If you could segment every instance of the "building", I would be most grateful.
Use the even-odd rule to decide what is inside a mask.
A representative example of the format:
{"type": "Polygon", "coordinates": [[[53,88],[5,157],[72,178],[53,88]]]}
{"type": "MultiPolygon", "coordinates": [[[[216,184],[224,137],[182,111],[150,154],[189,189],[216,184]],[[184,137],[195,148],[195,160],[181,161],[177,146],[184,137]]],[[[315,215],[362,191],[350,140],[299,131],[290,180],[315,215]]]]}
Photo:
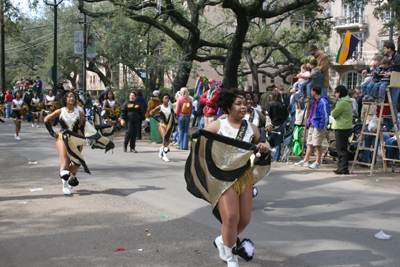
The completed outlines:
{"type": "Polygon", "coordinates": [[[339,0],[331,3],[330,12],[335,25],[332,29],[332,35],[329,42],[329,55],[331,60],[330,81],[331,88],[335,88],[338,84],[345,85],[349,90],[361,85],[362,81],[361,73],[359,71],[371,65],[373,57],[377,54],[382,54],[384,42],[389,40],[389,31],[382,31],[383,24],[386,20],[390,20],[390,15],[383,20],[375,18],[373,14],[374,9],[374,5],[361,5],[353,8],[339,0]],[[348,60],[342,65],[336,64],[336,56],[345,35],[348,30],[359,39],[358,45],[353,55],[353,58],[348,60]]]}

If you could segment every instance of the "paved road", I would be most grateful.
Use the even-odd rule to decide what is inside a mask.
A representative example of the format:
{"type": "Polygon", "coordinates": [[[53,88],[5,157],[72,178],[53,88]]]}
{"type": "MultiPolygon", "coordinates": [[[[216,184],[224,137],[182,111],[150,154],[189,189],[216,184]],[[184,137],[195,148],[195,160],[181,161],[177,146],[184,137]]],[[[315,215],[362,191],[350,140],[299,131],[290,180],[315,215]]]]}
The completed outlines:
{"type": "MultiPolygon", "coordinates": [[[[28,188],[41,187],[46,190],[37,193],[36,204],[43,208],[37,211],[41,215],[39,224],[32,227],[47,232],[46,214],[56,214],[67,220],[61,224],[67,228],[69,220],[76,222],[81,215],[80,236],[75,233],[63,240],[62,229],[53,229],[55,220],[49,222],[57,237],[52,243],[51,236],[40,235],[38,245],[47,246],[48,252],[34,250],[31,254],[19,253],[30,246],[27,237],[35,236],[23,224],[16,228],[16,223],[2,216],[2,230],[13,230],[1,237],[0,257],[14,263],[1,266],[53,266],[59,255],[53,250],[69,245],[68,255],[82,255],[70,264],[80,263],[84,265],[109,266],[112,258],[116,266],[223,266],[210,243],[221,227],[211,214],[210,205],[193,197],[187,192],[183,176],[183,166],[189,153],[173,150],[168,154],[172,162],[166,163],[158,158],[157,145],[152,145],[147,141],[139,141],[137,154],[122,152],[121,137],[116,138],[117,147],[111,154],[85,147],[83,153],[92,175],[87,175],[81,172],[79,176],[81,183],[73,197],[64,197],[61,193],[61,183],[58,178],[59,158],[52,139],[44,128],[31,128],[29,124],[23,124],[21,135],[22,141],[14,141],[13,136],[13,127],[9,121],[0,126],[1,178],[3,199],[2,212],[22,222],[28,222],[35,216],[31,208],[28,188]],[[141,231],[149,225],[163,233],[152,239],[152,254],[138,254],[135,247],[128,240],[124,231],[132,232],[132,236],[144,236],[141,231]],[[110,251],[120,238],[133,249],[132,253],[116,258],[114,253],[107,259],[107,253],[81,254],[79,252],[99,241],[109,243],[106,247],[102,246],[100,251],[110,251]],[[18,254],[12,257],[6,244],[11,238],[18,254]],[[8,180],[15,175],[8,173],[9,169],[17,169],[18,183],[14,185],[8,180]],[[4,157],[18,160],[21,164],[2,168],[9,163],[4,157]],[[169,215],[168,224],[160,222],[159,214],[169,215]],[[16,204],[25,197],[29,197],[28,204],[16,204]],[[28,160],[38,161],[38,165],[27,165],[28,160]],[[24,209],[28,216],[22,216],[18,209],[24,209]],[[182,254],[170,247],[179,248],[182,254]],[[36,253],[45,253],[39,258],[36,253]],[[87,213],[95,215],[92,219],[87,213]],[[5,251],[8,257],[3,258],[5,251]],[[4,182],[6,174],[8,182],[4,182]],[[134,258],[135,265],[130,262],[134,258]],[[154,245],[157,249],[154,255],[154,245]]],[[[357,171],[358,176],[337,177],[332,174],[333,165],[317,171],[311,171],[297,167],[291,168],[283,164],[276,164],[268,177],[258,184],[260,194],[254,200],[252,222],[241,236],[251,238],[256,246],[256,257],[251,263],[241,262],[241,266],[399,266],[399,219],[400,203],[398,189],[400,184],[394,174],[377,173],[375,177],[368,177],[365,172],[357,171]],[[374,235],[381,230],[393,237],[387,241],[377,240],[374,235]]]]}

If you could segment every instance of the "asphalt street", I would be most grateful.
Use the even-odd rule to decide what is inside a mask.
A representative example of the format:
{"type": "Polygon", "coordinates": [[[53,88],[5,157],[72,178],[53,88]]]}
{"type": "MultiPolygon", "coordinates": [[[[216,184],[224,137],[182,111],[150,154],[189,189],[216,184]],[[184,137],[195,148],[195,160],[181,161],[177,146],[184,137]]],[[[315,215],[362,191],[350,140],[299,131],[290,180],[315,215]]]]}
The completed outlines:
{"type": "MultiPolygon", "coordinates": [[[[210,205],[187,192],[183,175],[185,162],[189,153],[172,148],[168,156],[172,162],[164,162],[158,158],[158,145],[153,145],[147,140],[140,140],[137,145],[138,154],[122,152],[122,136],[115,138],[117,148],[107,153],[84,146],[83,154],[92,174],[88,175],[81,170],[77,176],[81,183],[70,196],[63,196],[61,188],[61,182],[58,177],[59,159],[55,144],[45,128],[33,128],[27,123],[22,123],[21,141],[14,140],[14,126],[10,119],[5,124],[0,124],[0,227],[1,231],[0,266],[226,266],[220,259],[211,241],[219,234],[220,224],[212,215],[210,205]],[[117,247],[123,247],[126,251],[114,252],[117,247]],[[29,192],[33,188],[42,188],[43,191],[29,192]]],[[[334,165],[325,165],[318,171],[278,163],[273,165],[270,174],[258,184],[259,195],[254,199],[252,221],[241,237],[248,237],[254,242],[256,249],[254,260],[248,263],[240,261],[241,266],[400,266],[400,256],[398,252],[400,223],[399,174],[378,172],[372,177],[367,176],[367,169],[356,169],[355,175],[337,176],[332,173],[334,165]],[[374,235],[382,230],[392,237],[388,240],[379,240],[374,235]]]]}

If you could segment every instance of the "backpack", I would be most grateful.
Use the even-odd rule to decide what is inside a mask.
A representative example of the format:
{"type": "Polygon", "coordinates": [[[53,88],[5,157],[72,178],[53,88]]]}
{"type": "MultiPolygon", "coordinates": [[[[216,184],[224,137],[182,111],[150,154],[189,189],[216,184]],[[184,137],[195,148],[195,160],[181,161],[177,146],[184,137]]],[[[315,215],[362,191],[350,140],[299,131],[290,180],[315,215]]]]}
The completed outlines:
{"type": "Polygon", "coordinates": [[[187,114],[191,113],[190,103],[187,102],[185,98],[185,103],[182,105],[181,112],[185,114],[187,114]]]}

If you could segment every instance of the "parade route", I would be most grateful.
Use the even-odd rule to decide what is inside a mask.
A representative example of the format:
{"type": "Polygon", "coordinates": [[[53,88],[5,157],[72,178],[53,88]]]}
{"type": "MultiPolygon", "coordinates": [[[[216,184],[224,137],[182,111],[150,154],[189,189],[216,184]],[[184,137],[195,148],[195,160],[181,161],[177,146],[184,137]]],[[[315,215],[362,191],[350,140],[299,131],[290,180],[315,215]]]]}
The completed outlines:
{"type": "MultiPolygon", "coordinates": [[[[0,266],[225,266],[211,242],[220,234],[220,223],[212,216],[210,205],[187,192],[184,177],[184,165],[189,152],[180,151],[173,147],[168,155],[171,162],[163,162],[158,156],[159,145],[153,145],[147,140],[137,141],[137,154],[122,152],[122,136],[115,137],[116,148],[106,154],[101,150],[93,150],[85,146],[82,153],[92,174],[88,176],[81,168],[77,176],[80,182],[79,186],[72,190],[72,196],[64,196],[58,175],[60,162],[54,142],[43,125],[39,128],[33,128],[27,122],[22,122],[21,141],[14,140],[14,123],[8,119],[4,124],[0,124],[0,184],[0,266]],[[44,190],[31,192],[36,187],[44,190]],[[113,251],[123,247],[125,251],[113,251]]],[[[374,177],[367,177],[368,169],[357,169],[354,175],[338,176],[332,173],[336,166],[323,164],[321,169],[313,170],[274,162],[268,176],[257,185],[260,194],[253,200],[253,213],[251,223],[240,237],[249,238],[254,242],[256,250],[252,262],[239,261],[240,266],[395,266],[400,264],[398,249],[400,245],[400,201],[399,197],[400,177],[398,173],[377,172],[374,177]],[[374,235],[382,230],[393,237],[388,240],[379,240],[374,235]]]]}

